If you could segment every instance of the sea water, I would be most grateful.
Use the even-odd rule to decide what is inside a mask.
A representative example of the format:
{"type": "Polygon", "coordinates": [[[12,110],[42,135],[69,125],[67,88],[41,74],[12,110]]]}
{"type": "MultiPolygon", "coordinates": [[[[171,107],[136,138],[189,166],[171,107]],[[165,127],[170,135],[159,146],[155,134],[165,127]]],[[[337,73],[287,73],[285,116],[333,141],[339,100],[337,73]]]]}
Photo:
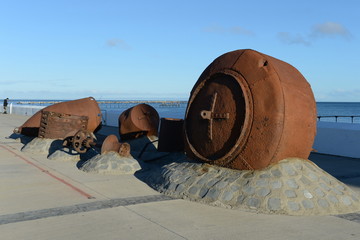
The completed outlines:
{"type": "MultiPolygon", "coordinates": [[[[145,103],[150,105],[156,109],[161,117],[168,118],[178,118],[182,119],[184,118],[187,105],[187,101],[157,101],[123,100],[100,100],[98,102],[102,112],[112,111],[113,112],[118,112],[119,114],[129,108],[141,103],[145,103]]],[[[320,121],[341,122],[349,122],[360,123],[360,102],[316,102],[317,110],[317,116],[320,121]]],[[[55,103],[65,101],[63,100],[10,100],[9,104],[10,103],[24,105],[43,106],[47,106],[55,103]]]]}

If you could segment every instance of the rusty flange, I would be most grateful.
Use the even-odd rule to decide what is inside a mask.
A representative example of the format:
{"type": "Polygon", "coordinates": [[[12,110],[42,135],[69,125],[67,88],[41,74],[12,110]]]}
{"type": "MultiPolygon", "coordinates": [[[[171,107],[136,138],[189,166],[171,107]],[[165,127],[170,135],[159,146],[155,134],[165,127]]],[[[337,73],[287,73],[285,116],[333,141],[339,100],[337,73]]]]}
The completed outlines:
{"type": "MultiPolygon", "coordinates": [[[[44,108],[42,111],[48,111],[55,112],[61,114],[66,114],[80,116],[84,116],[88,117],[88,122],[86,130],[94,132],[100,128],[101,124],[101,111],[95,99],[91,97],[86,98],[54,104],[50,106],[44,108]]],[[[20,133],[29,136],[38,136],[40,126],[41,118],[41,111],[39,111],[38,111],[21,126],[14,129],[14,133],[20,133]]]]}
{"type": "Polygon", "coordinates": [[[158,151],[163,152],[173,152],[184,151],[183,127],[184,120],[182,119],[165,118],[161,118],[160,123],[159,137],[158,146],[158,151]]]}
{"type": "Polygon", "coordinates": [[[124,111],[119,117],[119,132],[121,140],[125,140],[134,139],[144,135],[151,136],[157,136],[158,134],[159,119],[159,115],[157,111],[151,106],[146,104],[140,104],[135,106],[124,111]]]}
{"type": "Polygon", "coordinates": [[[287,63],[261,53],[251,50],[239,50],[224,54],[216,59],[206,68],[194,86],[188,103],[184,125],[185,137],[185,150],[188,156],[217,165],[238,169],[260,169],[289,157],[307,158],[311,150],[316,132],[316,106],[311,87],[299,71],[287,63]]]}

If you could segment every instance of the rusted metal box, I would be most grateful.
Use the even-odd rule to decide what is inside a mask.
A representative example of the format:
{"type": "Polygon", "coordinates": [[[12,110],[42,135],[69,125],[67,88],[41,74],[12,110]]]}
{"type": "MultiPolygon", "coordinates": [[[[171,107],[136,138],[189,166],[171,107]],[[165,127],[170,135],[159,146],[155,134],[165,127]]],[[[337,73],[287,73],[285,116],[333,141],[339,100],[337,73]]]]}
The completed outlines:
{"type": "Polygon", "coordinates": [[[72,136],[78,131],[87,129],[88,121],[89,118],[86,116],[78,116],[69,114],[52,112],[50,111],[41,111],[41,119],[38,137],[42,138],[57,139],[63,139],[67,137],[72,136]]]}

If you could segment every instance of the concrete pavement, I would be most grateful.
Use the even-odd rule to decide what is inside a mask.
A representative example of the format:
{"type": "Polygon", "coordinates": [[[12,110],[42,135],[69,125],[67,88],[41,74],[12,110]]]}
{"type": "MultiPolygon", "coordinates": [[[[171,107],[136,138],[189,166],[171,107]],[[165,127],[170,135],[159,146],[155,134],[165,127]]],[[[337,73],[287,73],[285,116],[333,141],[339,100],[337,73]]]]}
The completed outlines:
{"type": "MultiPolygon", "coordinates": [[[[298,216],[268,215],[209,206],[184,200],[170,198],[157,192],[133,175],[101,175],[82,172],[76,166],[76,162],[50,161],[45,155],[20,152],[26,139],[11,134],[14,128],[21,125],[27,118],[26,116],[0,114],[0,239],[149,239],[313,239],[360,239],[360,213],[338,216],[298,216]]],[[[312,154],[310,159],[337,178],[346,183],[355,191],[360,192],[360,159],[355,159],[316,154],[312,154]]],[[[116,128],[105,127],[100,133],[105,135],[116,134],[116,128]]]]}

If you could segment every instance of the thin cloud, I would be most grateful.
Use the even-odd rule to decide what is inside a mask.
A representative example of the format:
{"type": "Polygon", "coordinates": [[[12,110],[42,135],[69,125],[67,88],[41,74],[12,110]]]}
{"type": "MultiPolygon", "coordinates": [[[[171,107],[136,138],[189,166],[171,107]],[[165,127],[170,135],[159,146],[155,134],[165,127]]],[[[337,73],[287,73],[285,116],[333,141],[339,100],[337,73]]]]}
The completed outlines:
{"type": "Polygon", "coordinates": [[[249,30],[239,26],[235,26],[231,27],[228,28],[217,25],[213,25],[205,28],[204,27],[204,32],[219,34],[227,34],[244,35],[251,36],[256,35],[251,31],[249,30]]]}
{"type": "Polygon", "coordinates": [[[352,36],[350,32],[346,29],[346,27],[339,23],[331,22],[325,22],[327,23],[319,24],[318,24],[314,26],[310,35],[312,37],[338,37],[336,36],[342,37],[346,39],[350,39],[352,36]]]}
{"type": "Polygon", "coordinates": [[[277,38],[282,42],[289,45],[294,44],[309,46],[311,45],[313,41],[326,37],[340,37],[349,40],[352,38],[352,34],[346,29],[346,27],[339,23],[331,22],[325,22],[327,23],[318,24],[314,25],[308,34],[304,36],[301,34],[294,34],[287,32],[281,32],[277,33],[277,38]]]}
{"type": "Polygon", "coordinates": [[[119,39],[113,38],[115,39],[109,39],[106,43],[107,46],[110,47],[118,47],[122,49],[127,50],[131,49],[130,45],[127,44],[124,40],[120,39],[119,39]]]}
{"type": "Polygon", "coordinates": [[[305,46],[309,46],[311,45],[310,41],[307,40],[299,34],[295,35],[293,35],[288,32],[279,32],[277,35],[278,39],[282,42],[289,45],[296,44],[304,45],[305,46]]]}

